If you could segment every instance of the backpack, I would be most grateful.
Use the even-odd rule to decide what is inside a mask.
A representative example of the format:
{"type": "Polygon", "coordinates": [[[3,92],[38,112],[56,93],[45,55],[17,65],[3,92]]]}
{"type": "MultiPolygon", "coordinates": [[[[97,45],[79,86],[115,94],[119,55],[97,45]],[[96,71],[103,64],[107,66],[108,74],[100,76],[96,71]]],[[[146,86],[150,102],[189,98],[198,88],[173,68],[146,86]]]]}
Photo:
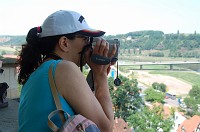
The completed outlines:
{"type": "Polygon", "coordinates": [[[61,106],[56,87],[53,77],[52,71],[53,67],[53,64],[52,64],[49,69],[48,73],[50,86],[51,88],[52,93],[57,110],[52,111],[48,116],[48,125],[52,131],[53,130],[55,132],[100,132],[100,131],[96,124],[90,120],[79,114],[78,115],[70,116],[67,112],[63,111],[62,107],[61,106]],[[62,122],[62,126],[60,128],[57,126],[55,124],[51,119],[53,117],[57,115],[59,115],[62,122]],[[65,115],[67,116],[65,119],[65,115]]]}

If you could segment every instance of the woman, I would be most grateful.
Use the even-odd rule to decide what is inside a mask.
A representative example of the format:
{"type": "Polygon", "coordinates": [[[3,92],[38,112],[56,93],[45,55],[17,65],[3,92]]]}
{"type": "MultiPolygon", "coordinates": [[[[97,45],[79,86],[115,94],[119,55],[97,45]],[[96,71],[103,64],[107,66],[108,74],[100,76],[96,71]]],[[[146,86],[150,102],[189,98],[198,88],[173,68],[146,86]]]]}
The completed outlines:
{"type": "Polygon", "coordinates": [[[107,132],[112,131],[114,118],[113,113],[112,104],[109,91],[107,79],[107,72],[109,69],[110,64],[106,65],[97,65],[91,61],[91,54],[96,54],[105,57],[112,57],[116,51],[116,45],[110,55],[108,52],[109,45],[103,38],[98,38],[95,46],[91,52],[90,48],[86,48],[89,43],[90,37],[101,37],[106,32],[90,29],[83,16],[76,12],[60,10],[55,12],[46,18],[42,26],[37,28],[32,28],[27,35],[26,40],[27,40],[27,44],[23,46],[20,56],[19,62],[20,68],[19,78],[18,79],[19,83],[23,85],[20,98],[19,113],[19,132],[34,131],[39,131],[43,132],[50,131],[47,124],[47,117],[49,113],[56,109],[51,92],[48,80],[48,71],[51,64],[54,64],[54,76],[57,89],[59,93],[59,96],[63,109],[71,115],[78,113],[93,121],[99,128],[103,132],[103,131],[107,132]],[[87,63],[93,71],[95,91],[95,95],[90,89],[84,75],[80,72],[80,67],[87,63]]]}

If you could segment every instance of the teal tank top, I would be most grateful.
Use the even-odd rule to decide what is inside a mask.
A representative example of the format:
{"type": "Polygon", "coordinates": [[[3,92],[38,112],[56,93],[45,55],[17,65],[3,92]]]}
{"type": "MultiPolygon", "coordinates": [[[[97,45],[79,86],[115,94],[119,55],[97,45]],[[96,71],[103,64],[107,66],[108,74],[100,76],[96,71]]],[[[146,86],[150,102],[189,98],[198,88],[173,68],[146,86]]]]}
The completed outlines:
{"type": "MultiPolygon", "coordinates": [[[[51,60],[46,62],[45,62],[40,66],[32,73],[27,81],[23,86],[21,91],[19,107],[18,114],[18,131],[21,132],[46,132],[51,131],[48,126],[47,121],[48,123],[48,116],[52,111],[56,110],[56,106],[55,106],[49,83],[48,78],[48,71],[51,64],[54,63],[53,76],[55,73],[55,69],[57,65],[61,60],[51,60]]],[[[63,109],[66,112],[71,115],[74,115],[74,112],[72,108],[64,98],[59,94],[59,98],[63,109]]],[[[61,126],[61,122],[59,120],[59,116],[58,116],[53,119],[58,126],[61,126]]]]}

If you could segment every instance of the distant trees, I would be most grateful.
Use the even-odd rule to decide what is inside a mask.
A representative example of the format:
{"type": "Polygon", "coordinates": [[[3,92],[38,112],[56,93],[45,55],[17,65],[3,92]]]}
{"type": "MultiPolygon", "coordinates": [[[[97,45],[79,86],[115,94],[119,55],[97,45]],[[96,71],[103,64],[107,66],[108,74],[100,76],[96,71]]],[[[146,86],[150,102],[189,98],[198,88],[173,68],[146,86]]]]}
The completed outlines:
{"type": "Polygon", "coordinates": [[[24,44],[26,41],[26,36],[24,35],[15,36],[5,35],[0,35],[0,38],[2,38],[7,41],[0,42],[0,45],[16,45],[14,46],[18,45],[17,46],[24,44]]]}
{"type": "MultiPolygon", "coordinates": [[[[200,99],[200,86],[193,86],[191,90],[189,92],[189,96],[195,98],[196,99],[200,99]]],[[[200,101],[199,102],[200,104],[200,101]]]]}
{"type": "Polygon", "coordinates": [[[166,92],[166,85],[164,83],[160,83],[154,82],[152,85],[152,87],[156,90],[158,90],[162,92],[166,92]]]}
{"type": "Polygon", "coordinates": [[[193,86],[191,90],[189,92],[189,97],[186,97],[184,100],[184,102],[188,108],[192,109],[190,110],[189,110],[187,114],[191,116],[196,115],[200,115],[200,86],[193,86]]]}
{"type": "MultiPolygon", "coordinates": [[[[194,57],[198,58],[200,57],[200,53],[191,50],[194,50],[200,48],[200,34],[197,34],[196,32],[192,34],[181,34],[178,29],[177,34],[164,34],[163,32],[159,31],[151,31],[146,30],[148,31],[143,31],[131,32],[126,34],[122,34],[114,36],[114,35],[105,36],[106,40],[107,38],[111,39],[118,38],[120,41],[120,48],[123,49],[134,49],[138,48],[142,50],[150,50],[154,49],[161,50],[170,50],[169,58],[170,57],[185,57],[189,58],[194,57]],[[187,53],[186,51],[185,53],[181,51],[182,48],[186,49],[187,53]],[[127,39],[128,37],[132,39],[127,39]],[[187,52],[190,51],[192,52],[187,52]]],[[[149,56],[153,56],[162,57],[163,55],[164,54],[160,54],[154,53],[149,56]]]]}
{"type": "Polygon", "coordinates": [[[179,34],[179,29],[177,32],[178,36],[179,34]]]}
{"type": "Polygon", "coordinates": [[[5,55],[6,53],[7,52],[3,50],[2,52],[1,50],[1,55],[5,55]]]}
{"type": "Polygon", "coordinates": [[[162,52],[152,52],[154,53],[149,53],[149,56],[158,57],[164,57],[164,53],[162,52]]]}
{"type": "MultiPolygon", "coordinates": [[[[200,46],[200,34],[196,33],[196,31],[192,34],[184,34],[179,32],[179,30],[174,34],[165,34],[161,31],[145,30],[147,31],[142,31],[130,32],[126,34],[121,34],[104,36],[105,39],[119,39],[120,43],[120,49],[140,49],[140,54],[142,50],[154,50],[152,49],[161,50],[170,50],[169,58],[170,57],[185,57],[190,58],[192,57],[199,58],[200,56],[199,50],[200,46]],[[186,49],[187,52],[182,52],[182,48],[186,49]],[[195,50],[196,48],[197,52],[192,50],[195,50]]],[[[5,38],[6,40],[7,41],[0,42],[0,45],[21,45],[25,43],[25,36],[7,36],[3,35],[5,36],[0,36],[0,38],[5,38]]],[[[164,55],[161,53],[154,53],[149,56],[163,57],[164,55]]]]}
{"type": "MultiPolygon", "coordinates": [[[[120,48],[123,49],[128,49],[141,48],[142,50],[146,50],[155,49],[159,47],[160,50],[164,50],[168,49],[171,50],[176,49],[178,50],[182,48],[183,47],[187,48],[189,50],[197,48],[200,48],[200,34],[196,33],[196,31],[192,34],[181,34],[178,29],[177,34],[165,34],[161,31],[145,30],[147,31],[142,31],[130,32],[126,34],[121,34],[104,36],[105,39],[119,39],[121,44],[120,43],[120,48]],[[132,39],[127,39],[129,37],[132,39]],[[162,46],[158,46],[161,44],[162,44],[162,46]]],[[[0,45],[21,45],[25,43],[26,42],[25,39],[26,36],[5,36],[0,35],[0,38],[4,38],[7,40],[3,42],[0,42],[0,45]]]]}
{"type": "Polygon", "coordinates": [[[178,57],[191,58],[200,58],[200,52],[198,51],[180,51],[182,50],[179,51],[171,50],[168,57],[178,57]]]}

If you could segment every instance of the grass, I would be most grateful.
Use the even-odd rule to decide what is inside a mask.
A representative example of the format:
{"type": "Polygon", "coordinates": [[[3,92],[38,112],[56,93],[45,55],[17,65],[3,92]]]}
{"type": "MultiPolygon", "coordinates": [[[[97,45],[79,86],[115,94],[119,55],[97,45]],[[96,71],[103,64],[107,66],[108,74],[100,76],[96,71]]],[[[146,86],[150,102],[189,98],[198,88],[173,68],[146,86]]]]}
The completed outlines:
{"type": "Polygon", "coordinates": [[[200,74],[193,72],[188,72],[180,71],[182,72],[176,71],[162,71],[156,70],[158,71],[151,71],[148,73],[153,74],[159,74],[166,75],[178,78],[179,79],[180,79],[192,84],[192,85],[196,85],[200,86],[200,74]]]}
{"type": "Polygon", "coordinates": [[[13,48],[6,46],[0,46],[0,50],[11,51],[9,52],[14,52],[17,51],[13,48]]]}
{"type": "Polygon", "coordinates": [[[9,46],[0,46],[0,54],[4,53],[9,54],[14,54],[16,51],[17,50],[9,46]]]}

